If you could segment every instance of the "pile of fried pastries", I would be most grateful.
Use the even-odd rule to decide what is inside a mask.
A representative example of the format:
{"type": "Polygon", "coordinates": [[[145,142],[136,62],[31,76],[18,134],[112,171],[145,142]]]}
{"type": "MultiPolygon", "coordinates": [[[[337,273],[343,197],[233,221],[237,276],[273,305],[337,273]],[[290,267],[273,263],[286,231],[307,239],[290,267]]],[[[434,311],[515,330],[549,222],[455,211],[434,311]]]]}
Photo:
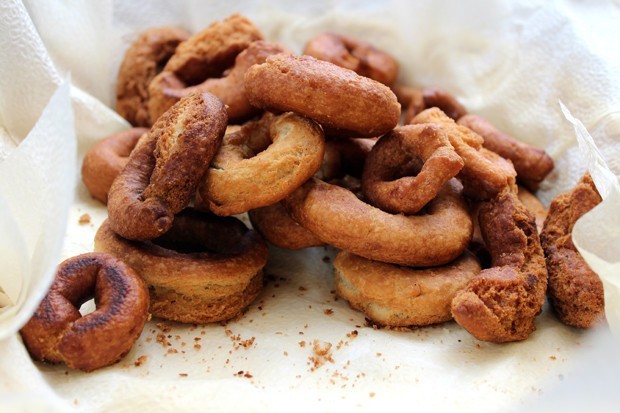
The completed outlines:
{"type": "Polygon", "coordinates": [[[92,196],[108,206],[108,216],[96,233],[94,251],[63,261],[50,291],[21,333],[28,350],[35,359],[89,371],[117,362],[129,351],[150,316],[185,323],[214,323],[239,316],[261,292],[269,244],[292,250],[329,245],[339,250],[333,262],[336,293],[376,325],[395,327],[423,326],[454,320],[479,340],[499,343],[525,340],[533,331],[546,296],[562,323],[584,329],[603,321],[603,285],[576,250],[570,237],[575,221],[602,200],[587,173],[571,192],[559,196],[547,210],[533,195],[555,165],[543,150],[520,142],[466,109],[450,94],[438,88],[419,89],[396,84],[400,65],[392,56],[361,40],[334,33],[323,33],[309,40],[300,56],[293,53],[284,45],[266,40],[258,27],[238,13],[193,35],[173,27],[147,29],[128,47],[118,75],[116,110],[134,127],[96,143],[83,160],[82,179],[92,196]],[[82,317],[79,307],[94,296],[97,310],[82,317]],[[236,216],[247,213],[252,230],[236,216]]]}

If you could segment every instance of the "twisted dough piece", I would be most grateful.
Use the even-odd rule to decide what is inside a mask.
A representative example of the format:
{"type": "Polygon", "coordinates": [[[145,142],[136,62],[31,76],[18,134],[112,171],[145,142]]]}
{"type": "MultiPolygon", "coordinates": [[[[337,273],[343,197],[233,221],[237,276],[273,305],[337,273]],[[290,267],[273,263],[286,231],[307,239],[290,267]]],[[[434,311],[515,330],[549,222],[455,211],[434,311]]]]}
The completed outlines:
{"type": "Polygon", "coordinates": [[[551,203],[547,217],[544,223],[541,235],[541,240],[546,256],[549,275],[549,287],[547,293],[553,308],[561,321],[568,325],[581,328],[589,328],[604,320],[604,294],[602,282],[595,272],[591,270],[572,242],[572,232],[575,222],[582,216],[601,202],[601,198],[588,172],[571,191],[560,195],[551,203]]]}
{"type": "Polygon", "coordinates": [[[431,124],[418,124],[398,127],[378,140],[367,157],[362,178],[362,191],[370,203],[388,212],[395,213],[415,214],[436,197],[442,187],[462,169],[463,161],[451,145],[446,134],[439,126],[431,124]],[[410,171],[403,171],[412,159],[420,159],[423,165],[416,176],[410,176],[410,171]]]}
{"type": "Polygon", "coordinates": [[[303,53],[321,60],[327,61],[344,68],[352,70],[358,74],[375,80],[389,86],[394,83],[398,75],[398,62],[393,57],[370,44],[364,41],[347,36],[333,33],[322,33],[310,40],[306,45],[303,53]]]}
{"type": "Polygon", "coordinates": [[[542,249],[536,228],[534,216],[524,207],[511,187],[507,187],[493,199],[480,207],[479,219],[481,231],[492,260],[492,268],[484,270],[468,284],[466,288],[458,293],[452,301],[452,313],[455,320],[475,337],[480,340],[499,343],[526,339],[535,329],[535,317],[540,313],[544,301],[547,284],[547,273],[542,249]]]}
{"type": "Polygon", "coordinates": [[[126,166],[114,181],[109,193],[108,208],[110,224],[114,231],[123,237],[134,240],[144,240],[156,238],[165,232],[171,227],[174,215],[188,205],[220,144],[226,129],[227,116],[222,102],[212,94],[190,94],[181,100],[156,122],[146,138],[134,149],[126,166]]]}
{"type": "Polygon", "coordinates": [[[146,284],[130,267],[112,255],[99,253],[87,253],[66,260],[59,265],[53,284],[33,316],[20,332],[26,346],[31,356],[37,360],[55,363],[64,361],[69,367],[86,371],[91,371],[115,363],[127,354],[140,335],[148,316],[149,299],[146,284]],[[97,309],[83,317],[79,311],[80,306],[94,296],[97,309]]]}
{"type": "Polygon", "coordinates": [[[448,135],[449,140],[457,154],[463,159],[464,165],[458,177],[463,183],[465,195],[476,200],[487,200],[493,198],[505,188],[514,184],[516,180],[516,173],[511,163],[497,154],[482,147],[484,139],[470,129],[456,123],[438,108],[431,108],[423,111],[412,120],[412,124],[431,123],[441,125],[448,135]]]}

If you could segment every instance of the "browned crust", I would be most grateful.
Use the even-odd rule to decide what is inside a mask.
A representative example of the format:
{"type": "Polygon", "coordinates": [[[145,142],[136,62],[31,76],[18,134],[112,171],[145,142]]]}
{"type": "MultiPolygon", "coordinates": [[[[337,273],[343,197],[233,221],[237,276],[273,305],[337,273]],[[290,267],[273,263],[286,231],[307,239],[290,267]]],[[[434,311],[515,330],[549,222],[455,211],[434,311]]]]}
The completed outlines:
{"type": "Polygon", "coordinates": [[[434,199],[445,184],[459,173],[463,166],[463,160],[457,155],[441,127],[431,124],[399,126],[379,140],[367,157],[362,178],[362,192],[371,204],[387,212],[395,213],[416,214],[429,202],[434,199]],[[419,171],[403,171],[412,158],[418,159],[424,164],[419,171]]]}
{"type": "Polygon", "coordinates": [[[481,206],[479,217],[482,235],[492,258],[492,268],[483,271],[469,283],[465,289],[457,293],[452,303],[452,312],[455,320],[475,337],[481,340],[499,343],[526,339],[535,329],[535,317],[541,312],[547,285],[547,273],[542,249],[536,229],[534,218],[518,199],[512,188],[507,187],[497,197],[481,206]]]}
{"type": "Polygon", "coordinates": [[[537,229],[540,235],[542,230],[544,222],[547,216],[547,210],[538,198],[531,192],[522,186],[518,186],[518,198],[524,205],[535,217],[537,229]]]}
{"type": "Polygon", "coordinates": [[[496,153],[512,162],[516,171],[518,181],[532,191],[536,191],[539,185],[554,168],[554,163],[552,159],[543,149],[521,142],[502,132],[481,116],[469,114],[459,119],[458,123],[469,128],[484,138],[484,147],[496,153]]]}
{"type": "Polygon", "coordinates": [[[456,152],[464,160],[464,166],[459,175],[464,187],[464,193],[469,197],[476,200],[490,200],[508,186],[513,185],[516,180],[516,173],[511,163],[497,154],[482,147],[483,139],[470,129],[456,123],[438,108],[431,108],[423,111],[412,120],[412,124],[429,123],[434,123],[442,126],[448,135],[450,141],[456,152]]]}
{"type": "Polygon", "coordinates": [[[52,286],[31,319],[20,331],[26,347],[33,358],[41,361],[66,363],[69,367],[86,371],[91,371],[115,363],[127,354],[141,333],[148,316],[149,299],[146,284],[133,270],[120,260],[108,254],[86,253],[69,259],[60,264],[52,286]],[[96,310],[82,317],[79,312],[79,306],[94,296],[97,307],[96,310]]]}
{"type": "Polygon", "coordinates": [[[120,257],[133,267],[149,286],[153,307],[151,311],[154,316],[185,322],[211,322],[205,320],[218,314],[238,314],[240,308],[223,311],[220,303],[249,303],[255,296],[256,286],[250,287],[257,276],[262,281],[262,269],[266,263],[268,252],[266,244],[256,231],[248,230],[242,222],[232,217],[221,218],[191,210],[185,210],[178,214],[170,231],[154,241],[138,242],[126,240],[114,233],[106,220],[95,235],[95,250],[108,252],[120,257]],[[171,318],[177,306],[180,318],[171,318]],[[189,307],[193,303],[198,306],[192,315],[189,307]],[[171,296],[176,298],[165,303],[171,296]],[[178,248],[189,248],[183,252],[178,248]]]}
{"type": "Polygon", "coordinates": [[[284,207],[279,202],[273,205],[255,209],[247,212],[253,227],[262,234],[264,238],[272,244],[281,248],[295,250],[311,247],[326,245],[318,237],[292,219],[284,207]]]}
{"type": "Polygon", "coordinates": [[[83,160],[81,171],[82,179],[91,196],[105,204],[107,203],[108,193],[113,181],[127,163],[130,153],[136,145],[140,137],[149,130],[145,128],[131,128],[131,129],[109,136],[98,142],[88,151],[83,160]]]}
{"type": "Polygon", "coordinates": [[[116,111],[134,126],[151,126],[148,110],[149,93],[148,88],[151,81],[174,53],[179,43],[189,38],[189,34],[184,30],[172,27],[158,27],[145,30],[128,48],[120,67],[116,89],[116,111]]]}
{"type": "Polygon", "coordinates": [[[601,198],[588,172],[571,191],[560,195],[554,199],[549,208],[548,216],[544,223],[541,240],[546,256],[549,275],[549,285],[547,293],[550,301],[559,319],[565,324],[580,328],[589,328],[598,324],[604,320],[604,292],[602,282],[596,273],[591,270],[572,242],[572,232],[575,222],[582,216],[601,202],[601,198]]]}
{"type": "Polygon", "coordinates": [[[227,119],[225,110],[220,100],[213,95],[196,93],[185,97],[159,119],[149,132],[146,140],[133,151],[127,164],[115,180],[109,192],[108,209],[110,224],[115,232],[128,239],[143,240],[156,238],[168,230],[172,224],[173,216],[188,205],[213,156],[219,147],[226,129],[227,119]]]}
{"type": "Polygon", "coordinates": [[[313,121],[293,113],[286,113],[276,117],[268,116],[259,121],[243,127],[236,133],[226,136],[223,144],[198,189],[199,196],[196,205],[222,216],[242,213],[257,208],[274,204],[287,196],[300,186],[320,168],[324,152],[324,136],[320,127],[313,121]]]}
{"type": "Polygon", "coordinates": [[[453,95],[441,89],[432,87],[424,89],[423,96],[424,104],[425,108],[431,108],[435,107],[439,109],[452,119],[456,121],[467,114],[467,111],[453,95]]]}
{"type": "Polygon", "coordinates": [[[328,32],[320,34],[309,41],[304,48],[304,54],[309,55],[318,59],[330,62],[341,67],[355,71],[358,74],[375,80],[389,86],[394,83],[398,75],[399,64],[392,56],[385,52],[378,49],[368,42],[348,36],[328,32]]]}
{"type": "Polygon", "coordinates": [[[264,109],[277,112],[292,111],[311,118],[328,128],[334,133],[360,137],[375,137],[386,133],[397,125],[400,114],[400,105],[392,91],[384,85],[371,79],[360,76],[350,70],[307,56],[300,57],[288,54],[280,54],[268,57],[264,64],[252,66],[246,73],[245,80],[246,93],[251,104],[264,109]]]}
{"type": "Polygon", "coordinates": [[[283,202],[293,219],[315,234],[323,241],[340,249],[375,260],[413,266],[437,266],[452,261],[463,252],[470,240],[472,232],[472,222],[465,202],[456,183],[452,180],[444,187],[436,199],[427,206],[426,213],[422,215],[392,215],[361,201],[351,192],[343,188],[323,182],[313,178],[287,198],[283,202]]]}
{"type": "Polygon", "coordinates": [[[455,260],[441,267],[425,268],[412,268],[373,261],[341,250],[334,260],[336,294],[347,300],[352,307],[365,313],[373,322],[388,326],[423,326],[452,320],[450,305],[455,294],[480,272],[480,266],[476,258],[471,254],[466,252],[455,260]]]}

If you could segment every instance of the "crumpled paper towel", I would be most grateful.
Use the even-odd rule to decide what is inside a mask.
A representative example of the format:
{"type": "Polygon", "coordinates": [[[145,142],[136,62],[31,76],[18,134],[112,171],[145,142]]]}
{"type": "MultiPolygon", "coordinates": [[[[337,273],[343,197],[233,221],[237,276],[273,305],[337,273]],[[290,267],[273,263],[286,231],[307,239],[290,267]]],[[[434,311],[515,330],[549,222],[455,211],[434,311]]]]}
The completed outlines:
{"type": "MultiPolygon", "coordinates": [[[[546,202],[573,185],[588,166],[569,123],[558,106],[559,99],[584,123],[615,175],[620,171],[615,154],[619,153],[620,59],[609,39],[617,38],[618,7],[604,2],[593,7],[575,2],[520,2],[396,1],[322,1],[299,3],[281,0],[258,2],[212,3],[152,1],[111,1],[72,3],[49,1],[6,2],[0,5],[2,51],[19,45],[25,49],[11,57],[24,60],[19,66],[3,58],[0,98],[48,99],[64,76],[70,73],[79,159],[95,140],[128,126],[108,108],[113,107],[115,77],[125,48],[146,27],[173,23],[194,32],[238,10],[250,18],[262,29],[268,39],[282,41],[299,53],[310,37],[329,28],[370,40],[397,57],[401,63],[400,83],[418,86],[439,86],[455,94],[470,111],[487,117],[502,129],[524,141],[545,147],[556,162],[556,169],[538,194],[546,202]],[[32,84],[31,73],[52,81],[45,93],[23,87],[22,81],[32,84]],[[4,95],[6,88],[16,87],[23,92],[4,95]],[[15,74],[14,67],[27,68],[15,74]]],[[[268,266],[269,280],[263,293],[243,317],[224,326],[188,326],[150,321],[136,346],[120,364],[88,374],[68,370],[62,366],[25,366],[12,360],[29,360],[16,335],[0,342],[0,365],[12,380],[0,377],[0,388],[22,396],[6,409],[20,410],[45,380],[50,386],[37,391],[50,394],[49,410],[66,411],[72,406],[79,411],[135,411],[141,408],[169,412],[215,409],[259,411],[289,409],[294,404],[298,410],[379,409],[401,406],[404,400],[418,408],[446,411],[494,411],[522,405],[571,373],[573,363],[583,351],[593,347],[589,334],[564,327],[546,309],[537,321],[538,330],[528,341],[500,346],[478,342],[453,323],[408,332],[378,331],[366,326],[363,316],[334,298],[330,259],[335,251],[318,248],[292,253],[273,249],[268,266]],[[314,340],[333,344],[326,358],[317,356],[312,350],[314,340]]],[[[92,236],[107,213],[78,184],[63,248],[57,260],[92,249],[92,236]],[[91,215],[91,224],[78,225],[78,217],[85,212],[91,215]]],[[[596,241],[580,234],[575,233],[576,242],[594,268],[607,275],[606,289],[613,290],[618,243],[605,245],[606,255],[600,256],[607,233],[597,233],[596,241]]],[[[4,130],[2,142],[25,136],[31,126],[20,129],[7,122],[6,106],[1,106],[4,130]]],[[[27,254],[20,256],[16,237],[12,256],[17,268],[31,265],[27,254]]],[[[617,210],[618,200],[611,193],[595,212],[617,210]]],[[[597,227],[614,227],[608,211],[602,217],[590,213],[597,227]]],[[[37,111],[11,115],[11,123],[26,116],[32,125],[38,119],[37,111]]],[[[54,183],[73,193],[72,180],[54,183]]],[[[618,301],[608,294],[608,304],[617,308],[618,301]]],[[[62,226],[62,218],[46,224],[62,226]]],[[[10,220],[6,228],[21,228],[10,220]]],[[[43,292],[48,278],[37,287],[43,292]]],[[[17,150],[5,144],[5,153],[17,150]]]]}

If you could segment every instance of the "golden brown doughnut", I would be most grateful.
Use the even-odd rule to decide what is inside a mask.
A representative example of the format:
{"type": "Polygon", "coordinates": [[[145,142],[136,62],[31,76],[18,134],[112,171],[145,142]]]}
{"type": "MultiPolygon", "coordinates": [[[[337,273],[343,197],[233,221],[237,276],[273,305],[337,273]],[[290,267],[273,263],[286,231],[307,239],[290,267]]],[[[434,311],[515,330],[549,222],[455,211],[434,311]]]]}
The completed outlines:
{"type": "Polygon", "coordinates": [[[363,202],[351,192],[343,188],[312,178],[282,202],[293,219],[315,234],[323,241],[340,249],[374,260],[412,266],[437,266],[452,261],[462,253],[469,242],[472,232],[472,224],[466,204],[460,193],[460,186],[453,180],[449,181],[436,198],[427,205],[426,214],[409,216],[390,214],[363,202]]]}
{"type": "Polygon", "coordinates": [[[481,205],[479,215],[480,227],[485,244],[490,253],[492,267],[484,270],[467,284],[465,288],[457,293],[452,302],[452,312],[454,320],[479,340],[501,343],[526,339],[535,329],[535,318],[541,311],[544,302],[547,285],[547,272],[534,217],[519,200],[513,188],[507,187],[490,201],[481,205]]]}
{"type": "Polygon", "coordinates": [[[152,126],[148,111],[149,91],[149,84],[174,53],[178,45],[190,36],[186,31],[172,27],[159,27],[146,30],[133,42],[127,50],[119,70],[116,92],[116,111],[134,126],[152,126]]]}
{"type": "Polygon", "coordinates": [[[295,250],[311,247],[326,245],[318,237],[300,225],[292,219],[280,202],[273,205],[255,209],[249,211],[248,215],[253,226],[268,242],[281,248],[295,250]]]}
{"type": "Polygon", "coordinates": [[[352,70],[358,74],[375,80],[389,86],[394,83],[398,75],[398,62],[390,55],[376,48],[372,45],[362,40],[334,33],[322,33],[310,40],[306,45],[303,53],[321,60],[327,61],[344,68],[352,70]]]}
{"type": "Polygon", "coordinates": [[[355,137],[376,137],[388,132],[397,125],[400,115],[400,105],[392,91],[384,85],[371,79],[357,75],[355,72],[309,56],[300,57],[288,54],[279,54],[267,58],[265,63],[253,66],[246,72],[245,81],[246,94],[251,104],[270,111],[281,112],[292,111],[313,119],[330,130],[326,134],[355,137]]]}
{"type": "Polygon", "coordinates": [[[267,56],[288,51],[286,47],[276,43],[263,41],[256,41],[249,44],[247,48],[237,55],[234,64],[222,77],[214,78],[208,78],[203,82],[197,85],[189,85],[179,78],[174,72],[164,71],[151,82],[149,89],[151,99],[149,105],[150,114],[152,119],[157,118],[182,97],[193,92],[201,92],[212,93],[222,100],[227,107],[230,122],[240,122],[258,113],[259,109],[250,105],[245,93],[243,81],[245,73],[250,66],[264,62],[267,56]]]}
{"type": "Polygon", "coordinates": [[[92,196],[105,204],[107,203],[108,193],[113,181],[127,163],[130,153],[136,145],[140,137],[149,130],[145,128],[131,128],[131,129],[114,134],[98,142],[88,151],[83,160],[81,172],[82,179],[85,185],[92,196]]]}
{"type": "Polygon", "coordinates": [[[453,296],[480,272],[480,266],[476,258],[471,254],[466,252],[454,261],[439,267],[427,268],[415,268],[374,261],[343,251],[337,254],[334,261],[336,294],[348,301],[352,308],[362,311],[373,322],[387,326],[421,326],[444,322],[452,319],[450,307],[453,296]]]}
{"type": "Polygon", "coordinates": [[[313,121],[293,113],[287,113],[274,117],[270,113],[258,121],[246,124],[236,133],[227,135],[198,189],[196,204],[200,209],[207,209],[221,216],[243,213],[256,208],[271,205],[281,200],[296,189],[320,168],[324,151],[324,136],[320,126],[313,121]]]}
{"type": "Polygon", "coordinates": [[[463,160],[457,155],[442,127],[432,124],[418,124],[398,127],[380,138],[367,157],[362,178],[362,192],[370,203],[387,212],[396,213],[415,214],[434,198],[448,181],[457,175],[463,167],[463,160]],[[413,157],[424,163],[420,170],[414,172],[403,170],[410,162],[413,157]],[[416,172],[415,176],[410,175],[416,172]]]}
{"type": "Polygon", "coordinates": [[[468,197],[477,200],[487,200],[492,198],[508,186],[513,185],[516,179],[516,173],[511,163],[495,153],[482,147],[483,139],[470,129],[456,123],[438,108],[431,108],[423,111],[412,120],[412,124],[427,123],[434,123],[442,126],[448,135],[450,141],[456,152],[464,160],[464,166],[458,177],[463,182],[464,192],[468,197]]]}
{"type": "Polygon", "coordinates": [[[238,219],[231,217],[221,218],[187,209],[176,215],[172,228],[160,238],[143,242],[134,242],[124,239],[113,232],[107,220],[103,222],[95,237],[95,250],[108,252],[125,260],[148,283],[151,302],[151,313],[157,317],[187,323],[206,323],[227,320],[239,314],[253,301],[262,289],[263,274],[262,269],[266,263],[268,252],[266,244],[256,231],[250,230],[238,219]]]}
{"type": "Polygon", "coordinates": [[[484,147],[511,161],[517,174],[517,180],[529,189],[535,191],[538,189],[539,185],[554,168],[554,163],[551,157],[542,149],[523,143],[500,131],[489,122],[480,116],[470,114],[459,118],[458,124],[466,126],[481,136],[484,140],[484,147]]]}
{"type": "Polygon", "coordinates": [[[549,284],[547,294],[554,310],[562,322],[568,325],[580,328],[589,328],[604,321],[604,292],[602,282],[596,273],[591,269],[577,250],[572,241],[572,231],[576,221],[602,201],[589,173],[586,173],[574,188],[568,192],[560,195],[553,200],[550,206],[547,218],[544,223],[541,238],[542,245],[545,251],[547,267],[549,274],[549,284]]]}
{"type": "Polygon", "coordinates": [[[115,363],[126,355],[140,335],[148,316],[149,299],[146,284],[132,269],[120,260],[108,254],[94,253],[87,253],[67,259],[59,265],[53,284],[31,319],[20,331],[26,347],[33,358],[37,360],[55,363],[63,362],[71,368],[90,371],[115,363]],[[83,317],[79,311],[80,306],[94,296],[97,309],[83,317]]]}
{"type": "Polygon", "coordinates": [[[156,122],[145,139],[132,153],[126,166],[114,181],[109,193],[108,210],[111,227],[120,235],[128,239],[143,240],[156,238],[168,230],[172,224],[173,216],[188,205],[220,144],[226,129],[227,119],[226,112],[221,101],[213,95],[195,93],[183,98],[156,122]]]}

